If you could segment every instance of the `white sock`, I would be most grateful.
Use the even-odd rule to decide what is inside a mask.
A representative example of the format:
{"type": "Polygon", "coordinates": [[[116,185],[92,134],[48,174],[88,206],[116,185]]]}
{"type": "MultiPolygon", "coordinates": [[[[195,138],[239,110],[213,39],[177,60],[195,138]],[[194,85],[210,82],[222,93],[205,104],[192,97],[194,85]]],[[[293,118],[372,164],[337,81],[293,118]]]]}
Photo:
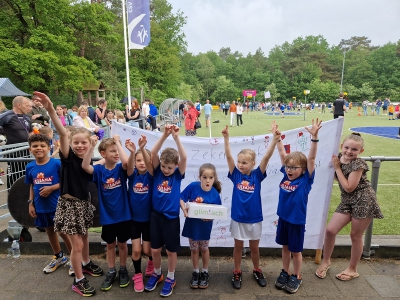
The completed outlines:
{"type": "Polygon", "coordinates": [[[168,271],[167,277],[173,280],[174,280],[174,272],[172,272],[168,271]]]}
{"type": "Polygon", "coordinates": [[[194,268],[194,272],[199,273],[199,268],[195,269],[194,268]]]}
{"type": "Polygon", "coordinates": [[[75,281],[77,283],[85,278],[84,275],[82,278],[78,279],[76,276],[75,281]]]}
{"type": "Polygon", "coordinates": [[[202,268],[202,272],[204,272],[208,273],[208,269],[202,268]]]}
{"type": "Polygon", "coordinates": [[[161,275],[161,268],[156,269],[155,267],[154,271],[157,275],[161,275]]]}

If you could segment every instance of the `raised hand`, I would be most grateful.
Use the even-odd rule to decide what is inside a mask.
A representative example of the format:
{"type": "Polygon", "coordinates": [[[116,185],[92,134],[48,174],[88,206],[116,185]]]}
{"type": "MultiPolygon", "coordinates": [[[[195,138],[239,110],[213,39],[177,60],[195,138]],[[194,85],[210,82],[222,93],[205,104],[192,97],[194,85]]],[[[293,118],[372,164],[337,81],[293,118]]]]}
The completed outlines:
{"type": "Polygon", "coordinates": [[[305,127],[305,128],[311,135],[316,137],[318,134],[319,129],[322,128],[322,124],[321,126],[322,120],[316,119],[317,120],[312,119],[312,124],[310,128],[309,127],[305,127]]]}
{"type": "Polygon", "coordinates": [[[146,136],[142,135],[141,136],[138,141],[138,145],[141,149],[144,148],[147,143],[147,139],[146,136]]]}
{"type": "Polygon", "coordinates": [[[121,143],[120,136],[118,134],[114,134],[113,137],[114,140],[117,144],[118,142],[121,143]]]}
{"type": "Polygon", "coordinates": [[[226,125],[225,129],[222,130],[222,133],[223,137],[229,137],[229,134],[228,125],[226,125]]]}
{"type": "Polygon", "coordinates": [[[177,137],[179,137],[179,132],[180,130],[178,126],[176,125],[172,125],[171,128],[171,132],[174,139],[177,137]]]}
{"type": "Polygon", "coordinates": [[[136,147],[134,143],[129,139],[128,138],[125,142],[125,146],[131,153],[135,153],[136,151],[136,147]]]}
{"type": "Polygon", "coordinates": [[[53,104],[50,99],[46,94],[39,92],[35,91],[33,94],[32,100],[33,99],[39,101],[43,106],[46,110],[48,110],[53,107],[53,104]]]}
{"type": "Polygon", "coordinates": [[[97,143],[98,139],[97,135],[92,135],[90,138],[91,145],[90,143],[91,148],[95,148],[95,147],[97,143]]]}

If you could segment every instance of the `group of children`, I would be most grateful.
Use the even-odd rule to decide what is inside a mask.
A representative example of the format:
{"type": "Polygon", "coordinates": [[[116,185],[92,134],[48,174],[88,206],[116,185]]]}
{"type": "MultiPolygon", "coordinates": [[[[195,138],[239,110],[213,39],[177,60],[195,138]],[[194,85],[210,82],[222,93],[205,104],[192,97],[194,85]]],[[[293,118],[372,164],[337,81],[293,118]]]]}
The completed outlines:
{"type": "MultiPolygon", "coordinates": [[[[26,182],[31,184],[29,211],[32,217],[36,217],[37,226],[45,227],[55,256],[44,272],[49,273],[68,260],[59,245],[56,231],[60,234],[70,254],[70,275],[75,275],[72,290],[83,296],[95,295],[95,291],[83,274],[101,276],[104,271],[90,260],[87,229],[92,226],[94,208],[90,201],[89,184],[92,180],[97,186],[102,238],[107,244],[107,260],[109,269],[101,286],[102,291],[108,291],[118,276],[120,288],[128,286],[130,281],[126,264],[128,255],[127,240],[132,240],[132,258],[135,274],[132,279],[135,292],[153,291],[159,283],[164,282],[160,295],[165,297],[171,295],[176,284],[175,271],[180,243],[180,208],[186,218],[182,236],[189,238],[193,270],[190,287],[204,289],[209,285],[208,265],[210,260],[209,243],[213,220],[189,218],[185,203],[189,201],[212,204],[221,204],[221,185],[214,165],[208,163],[201,166],[199,172],[199,180],[190,184],[181,192],[181,182],[185,175],[187,156],[179,137],[179,126],[169,125],[150,151],[145,149],[147,142],[145,135],[140,137],[137,147],[130,139],[124,143],[130,154],[128,158],[117,134],[112,138],[103,139],[98,148],[103,160],[94,166],[90,160],[97,141],[85,128],[72,129],[69,135],[58,119],[50,99],[44,94],[35,91],[34,95],[48,112],[60,137],[59,155],[61,162],[47,156],[50,144],[49,138],[44,135],[32,135],[29,139],[30,150],[37,160],[27,166],[26,182]],[[165,282],[161,267],[161,252],[164,245],[168,258],[168,270],[165,282]],[[145,274],[150,277],[144,285],[141,264],[141,251],[149,257],[145,274]],[[170,134],[175,142],[177,150],[173,148],[165,148],[158,154],[170,134]],[[117,277],[115,248],[118,244],[120,268],[117,277]],[[203,265],[200,273],[199,264],[200,251],[203,265]]],[[[275,122],[271,125],[272,141],[256,169],[255,152],[245,148],[239,153],[235,162],[230,149],[228,125],[222,132],[229,171],[228,177],[233,183],[230,230],[234,241],[232,286],[237,289],[241,289],[242,279],[241,265],[243,242],[249,239],[254,278],[260,286],[266,287],[267,281],[260,267],[259,243],[262,229],[261,183],[265,179],[268,162],[277,146],[282,163],[283,178],[281,182],[277,212],[279,217],[276,242],[282,246],[282,270],[275,282],[276,287],[295,294],[302,281],[300,273],[301,268],[308,196],[314,180],[318,137],[321,122],[317,119],[307,130],[311,136],[311,148],[307,158],[301,151],[287,154],[281,141],[281,134],[275,122]],[[293,255],[293,271],[288,270],[293,255]]],[[[368,166],[356,156],[363,150],[362,138],[353,134],[344,140],[341,156],[332,158],[337,178],[342,191],[343,201],[328,226],[325,240],[324,261],[315,274],[321,278],[325,277],[330,265],[330,256],[333,250],[335,236],[344,225],[351,222],[354,232],[352,259],[348,268],[336,277],[341,280],[348,280],[357,277],[356,267],[359,256],[359,238],[372,219],[382,217],[373,192],[365,176],[368,166]],[[351,201],[355,188],[363,196],[360,201],[351,201]],[[368,204],[369,210],[361,210],[368,204]]]]}

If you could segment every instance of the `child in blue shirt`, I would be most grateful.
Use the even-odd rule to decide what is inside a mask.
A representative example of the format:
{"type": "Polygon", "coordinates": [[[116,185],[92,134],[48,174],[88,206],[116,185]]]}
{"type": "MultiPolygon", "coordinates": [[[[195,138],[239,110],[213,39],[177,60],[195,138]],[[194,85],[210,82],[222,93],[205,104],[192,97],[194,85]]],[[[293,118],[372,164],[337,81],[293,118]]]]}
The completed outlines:
{"type": "Polygon", "coordinates": [[[181,194],[181,207],[186,218],[182,234],[182,236],[189,238],[189,241],[193,266],[194,270],[190,284],[193,289],[199,288],[204,289],[208,287],[209,283],[208,264],[209,266],[210,255],[208,246],[213,223],[212,220],[193,218],[188,218],[188,208],[184,207],[186,202],[193,202],[209,204],[221,204],[221,200],[220,196],[221,190],[221,183],[218,179],[215,166],[209,163],[206,163],[201,166],[199,170],[199,177],[200,181],[193,182],[187,186],[181,194]],[[199,247],[201,250],[201,254],[203,265],[201,275],[199,271],[199,247]]]}
{"type": "Polygon", "coordinates": [[[179,218],[180,208],[180,190],[181,182],[185,175],[187,156],[179,137],[179,127],[175,125],[166,125],[164,132],[160,137],[151,150],[151,160],[154,170],[154,178],[152,196],[152,210],[150,224],[151,247],[154,264],[154,272],[146,284],[145,289],[150,292],[155,289],[158,283],[163,281],[163,276],[161,270],[161,251],[164,244],[168,257],[168,274],[160,295],[166,297],[172,294],[176,281],[174,276],[177,259],[177,252],[180,247],[180,222],[179,218]],[[171,148],[165,148],[159,157],[158,152],[169,135],[172,135],[178,150],[171,148]]]}
{"type": "MultiPolygon", "coordinates": [[[[228,126],[222,132],[224,139],[225,153],[229,169],[228,177],[233,183],[231,218],[232,218],[230,228],[231,234],[234,239],[234,268],[232,279],[232,284],[235,289],[241,289],[242,274],[240,266],[242,257],[242,250],[245,240],[249,240],[251,254],[253,265],[253,275],[259,285],[265,288],[266,284],[266,279],[259,267],[259,242],[261,237],[263,216],[261,202],[261,183],[266,177],[266,170],[269,160],[273,153],[276,143],[276,139],[272,139],[271,143],[257,168],[253,169],[256,162],[256,153],[250,149],[244,149],[240,151],[237,157],[237,167],[235,164],[230,148],[228,126]]],[[[277,132],[273,126],[272,132],[277,132]]]]}
{"type": "Polygon", "coordinates": [[[120,143],[120,139],[117,134],[112,138],[107,138],[103,139],[98,148],[101,155],[105,160],[105,164],[91,165],[91,159],[96,142],[92,142],[89,150],[84,156],[82,163],[82,168],[89,174],[93,174],[93,181],[97,185],[100,220],[102,227],[102,232],[101,237],[107,244],[107,258],[109,270],[101,286],[102,291],[108,291],[112,286],[113,282],[117,276],[115,265],[115,248],[118,243],[120,263],[119,276],[119,285],[121,288],[129,286],[129,278],[126,266],[128,251],[126,242],[130,237],[130,225],[131,215],[129,207],[127,192],[127,178],[126,171],[128,158],[120,143]],[[121,163],[117,162],[121,159],[121,163]]]}
{"type": "Polygon", "coordinates": [[[129,201],[132,217],[131,230],[132,252],[132,260],[135,271],[135,274],[132,279],[135,292],[144,292],[143,277],[141,267],[141,252],[143,246],[143,251],[149,258],[145,273],[146,276],[151,276],[154,271],[154,265],[151,254],[150,235],[151,198],[154,171],[150,159],[150,152],[144,148],[147,143],[146,136],[142,135],[138,142],[140,149],[136,152],[136,145],[129,139],[125,141],[125,146],[130,152],[127,169],[128,181],[128,193],[129,201]]]}
{"type": "MultiPolygon", "coordinates": [[[[68,260],[61,249],[57,234],[54,230],[54,217],[58,201],[60,195],[59,184],[60,180],[59,175],[61,165],[60,161],[49,157],[50,149],[50,139],[47,135],[41,134],[33,134],[28,138],[29,150],[35,158],[35,161],[30,162],[26,167],[25,178],[25,183],[30,184],[29,209],[29,213],[31,217],[35,218],[35,226],[45,228],[50,244],[54,253],[53,259],[50,262],[43,270],[46,274],[54,272],[59,266],[65,264],[68,260]]],[[[64,243],[69,253],[71,253],[71,244],[66,233],[58,232],[64,243]]]]}
{"type": "Polygon", "coordinates": [[[302,282],[300,274],[304,237],[306,219],[308,196],[314,181],[315,169],[315,161],[317,150],[318,136],[318,132],[321,127],[321,121],[317,118],[315,122],[312,119],[312,124],[310,128],[304,127],[311,135],[311,147],[307,158],[302,152],[297,151],[287,154],[281,141],[280,134],[276,126],[274,133],[274,140],[276,140],[282,164],[281,171],[284,175],[279,187],[280,187],[279,199],[277,211],[277,215],[279,216],[277,230],[276,243],[282,245],[282,258],[283,268],[278,278],[276,279],[275,286],[290,293],[296,293],[302,282]],[[289,267],[292,254],[293,258],[293,273],[289,276],[289,267]]]}

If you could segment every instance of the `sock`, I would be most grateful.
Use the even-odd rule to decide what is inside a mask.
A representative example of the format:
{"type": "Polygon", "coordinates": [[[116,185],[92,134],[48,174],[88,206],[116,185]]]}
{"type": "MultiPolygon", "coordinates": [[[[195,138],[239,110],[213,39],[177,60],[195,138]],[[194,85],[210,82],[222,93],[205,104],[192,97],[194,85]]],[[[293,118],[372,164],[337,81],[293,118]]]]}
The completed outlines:
{"type": "Polygon", "coordinates": [[[198,269],[194,269],[194,272],[199,273],[199,269],[197,268],[198,269]]]}
{"type": "Polygon", "coordinates": [[[154,271],[157,275],[161,275],[161,268],[157,269],[155,267],[154,271]]]}
{"type": "Polygon", "coordinates": [[[137,260],[133,260],[132,258],[133,265],[135,270],[135,274],[142,273],[141,268],[141,257],[137,260]]]}
{"type": "Polygon", "coordinates": [[[148,256],[149,260],[152,261],[153,260],[152,256],[148,256]]]}
{"type": "Polygon", "coordinates": [[[202,268],[202,272],[205,273],[203,272],[208,273],[208,269],[202,268]]]}
{"type": "Polygon", "coordinates": [[[172,272],[168,271],[167,277],[171,279],[172,280],[174,280],[174,272],[172,272]]]}
{"type": "Polygon", "coordinates": [[[109,268],[109,271],[107,272],[111,273],[115,273],[116,272],[116,268],[115,267],[113,268],[109,268]]]}
{"type": "Polygon", "coordinates": [[[61,250],[59,253],[55,254],[56,258],[61,258],[65,255],[64,254],[61,250]]]}
{"type": "Polygon", "coordinates": [[[76,276],[75,281],[77,283],[85,278],[84,275],[82,278],[78,279],[76,276]]]}
{"type": "Polygon", "coordinates": [[[88,265],[91,261],[90,260],[87,262],[82,262],[83,267],[84,266],[88,265]]]}
{"type": "Polygon", "coordinates": [[[126,271],[127,270],[126,266],[120,266],[120,271],[126,271]]]}

